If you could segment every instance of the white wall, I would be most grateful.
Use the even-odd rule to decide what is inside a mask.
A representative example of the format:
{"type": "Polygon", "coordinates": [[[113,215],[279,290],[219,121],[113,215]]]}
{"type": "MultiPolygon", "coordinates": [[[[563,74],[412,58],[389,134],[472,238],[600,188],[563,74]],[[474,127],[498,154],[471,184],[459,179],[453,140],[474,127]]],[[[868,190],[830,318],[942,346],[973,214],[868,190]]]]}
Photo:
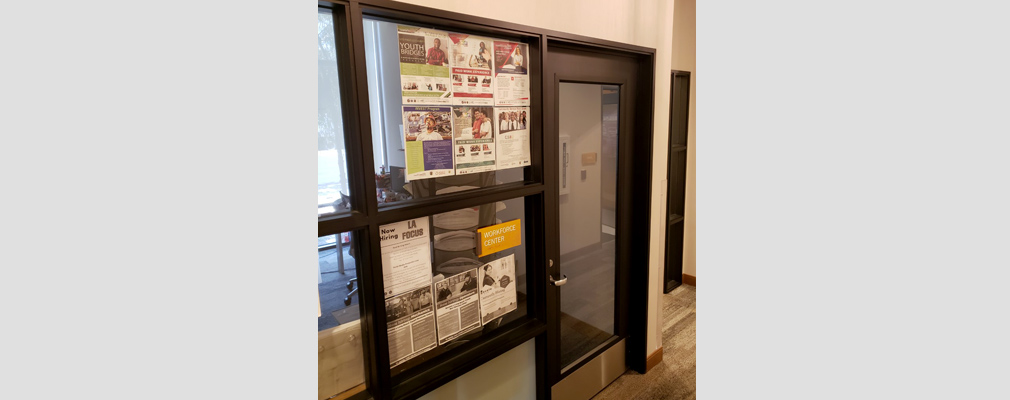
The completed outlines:
{"type": "MultiPolygon", "coordinates": [[[[532,0],[512,0],[503,8],[501,2],[486,0],[406,0],[402,2],[456,12],[642,46],[656,49],[655,82],[653,169],[652,202],[650,231],[649,316],[647,356],[662,346],[659,302],[661,290],[663,245],[665,237],[665,205],[663,201],[667,188],[665,184],[668,146],[669,93],[673,40],[674,0],[645,0],[625,2],[606,0],[558,0],[554,1],[532,0]]],[[[529,373],[534,370],[533,353],[528,353],[528,359],[501,366],[487,383],[490,388],[494,382],[529,373]]],[[[478,382],[483,377],[470,373],[447,385],[460,384],[455,381],[466,381],[466,387],[482,387],[478,382]]],[[[501,393],[489,391],[483,392],[471,392],[460,398],[477,399],[497,399],[501,393]]],[[[516,387],[512,389],[526,394],[527,387],[516,387]]],[[[689,171],[693,171],[693,153],[689,158],[689,171]]],[[[693,179],[689,179],[689,185],[693,185],[693,179]]]]}
{"type": "Polygon", "coordinates": [[[583,167],[580,154],[587,153],[601,154],[602,136],[602,94],[600,85],[562,83],[560,88],[559,135],[569,135],[569,194],[559,196],[559,209],[560,221],[565,221],[560,228],[560,255],[601,243],[601,161],[583,167]],[[581,179],[581,170],[586,170],[586,180],[581,179]]]}
{"type": "Polygon", "coordinates": [[[688,131],[688,142],[685,195],[685,203],[683,273],[696,276],[696,254],[695,175],[695,149],[696,145],[695,128],[695,118],[696,104],[695,95],[697,91],[697,82],[695,48],[695,0],[675,0],[675,8],[673,34],[672,69],[691,72],[688,131]]]}

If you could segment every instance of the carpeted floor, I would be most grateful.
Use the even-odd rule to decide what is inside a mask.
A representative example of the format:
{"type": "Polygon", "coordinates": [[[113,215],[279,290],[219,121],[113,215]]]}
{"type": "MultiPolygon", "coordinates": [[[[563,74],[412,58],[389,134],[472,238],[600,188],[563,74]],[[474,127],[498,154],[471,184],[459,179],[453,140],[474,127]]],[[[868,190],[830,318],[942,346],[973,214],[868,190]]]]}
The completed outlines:
{"type": "Polygon", "coordinates": [[[319,252],[319,266],[323,281],[319,284],[320,308],[322,314],[318,319],[318,330],[320,331],[359,319],[358,295],[352,296],[352,302],[349,306],[344,304],[344,298],[351,291],[346,287],[349,280],[356,277],[356,258],[349,256],[349,246],[345,245],[341,252],[336,249],[323,250],[319,252]],[[338,257],[342,257],[344,262],[344,273],[339,272],[338,257]]]}
{"type": "Polygon", "coordinates": [[[696,376],[696,354],[695,331],[696,325],[695,302],[696,290],[695,286],[681,285],[668,294],[662,295],[663,307],[663,357],[662,362],[644,375],[630,370],[591,399],[628,399],[647,400],[658,399],[671,400],[696,398],[695,380],[696,376]]]}

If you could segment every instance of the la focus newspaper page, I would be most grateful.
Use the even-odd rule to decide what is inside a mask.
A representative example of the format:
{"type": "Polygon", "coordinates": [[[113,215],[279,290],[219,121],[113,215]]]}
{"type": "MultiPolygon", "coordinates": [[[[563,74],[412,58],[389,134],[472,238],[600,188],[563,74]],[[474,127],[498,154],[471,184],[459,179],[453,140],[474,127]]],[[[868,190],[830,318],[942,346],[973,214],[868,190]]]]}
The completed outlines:
{"type": "Polygon", "coordinates": [[[432,299],[431,287],[427,286],[386,299],[387,323],[391,368],[436,347],[436,337],[434,313],[432,299]]]}
{"type": "Polygon", "coordinates": [[[472,269],[452,276],[434,283],[436,298],[436,308],[439,345],[442,345],[466,333],[482,326],[479,310],[477,286],[477,269],[472,269]]]}

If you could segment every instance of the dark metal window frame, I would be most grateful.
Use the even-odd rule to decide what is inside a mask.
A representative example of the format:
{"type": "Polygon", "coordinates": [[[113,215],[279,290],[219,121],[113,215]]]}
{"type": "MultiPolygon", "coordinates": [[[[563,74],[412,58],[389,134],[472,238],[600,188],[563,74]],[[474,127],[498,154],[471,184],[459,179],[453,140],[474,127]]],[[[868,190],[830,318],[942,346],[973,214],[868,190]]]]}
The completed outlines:
{"type": "MultiPolygon", "coordinates": [[[[546,362],[547,303],[545,294],[548,289],[545,244],[549,227],[548,207],[556,205],[551,195],[557,172],[545,166],[557,161],[552,153],[545,154],[544,129],[544,109],[545,93],[544,61],[549,40],[648,57],[649,63],[654,69],[655,50],[647,48],[385,0],[318,0],[318,6],[333,12],[341,97],[344,110],[345,142],[348,149],[348,174],[353,196],[350,200],[351,211],[318,219],[318,237],[352,231],[360,232],[361,239],[354,242],[362,259],[357,265],[367,394],[377,399],[415,399],[523,343],[536,337],[536,392],[538,398],[548,398],[550,391],[546,362]],[[369,166],[373,165],[372,138],[368,100],[363,22],[367,18],[519,41],[530,45],[530,141],[531,165],[525,168],[524,181],[430,198],[417,199],[380,207],[374,195],[376,186],[369,166]],[[395,376],[390,371],[379,242],[379,225],[511,199],[525,198],[527,269],[527,318],[509,324],[475,341],[424,362],[395,376]]],[[[632,336],[641,336],[640,344],[628,350],[642,355],[629,360],[637,370],[644,370],[646,317],[644,303],[640,311],[630,314],[632,336]]],[[[648,93],[650,116],[652,101],[652,87],[640,88],[648,93]]]]}
{"type": "Polygon", "coordinates": [[[666,210],[666,219],[664,247],[664,266],[663,271],[664,293],[668,293],[683,283],[683,244],[686,183],[686,164],[690,102],[690,88],[691,72],[674,70],[671,73],[671,90],[667,177],[668,186],[666,210]],[[678,111],[682,111],[682,120],[677,120],[678,111]],[[680,99],[678,95],[682,90],[684,99],[680,99]],[[683,84],[677,83],[686,80],[683,84]]]}

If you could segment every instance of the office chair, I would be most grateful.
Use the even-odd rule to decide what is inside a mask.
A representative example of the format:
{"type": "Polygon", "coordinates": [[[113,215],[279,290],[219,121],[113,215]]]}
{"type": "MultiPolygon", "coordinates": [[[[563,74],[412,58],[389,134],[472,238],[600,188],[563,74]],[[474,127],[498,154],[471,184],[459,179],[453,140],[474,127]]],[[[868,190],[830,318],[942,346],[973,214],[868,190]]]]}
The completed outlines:
{"type": "Polygon", "coordinates": [[[344,301],[345,305],[349,306],[352,302],[352,298],[358,291],[359,287],[356,287],[355,284],[359,278],[351,278],[346,285],[349,291],[350,289],[349,295],[345,296],[344,301]]]}

